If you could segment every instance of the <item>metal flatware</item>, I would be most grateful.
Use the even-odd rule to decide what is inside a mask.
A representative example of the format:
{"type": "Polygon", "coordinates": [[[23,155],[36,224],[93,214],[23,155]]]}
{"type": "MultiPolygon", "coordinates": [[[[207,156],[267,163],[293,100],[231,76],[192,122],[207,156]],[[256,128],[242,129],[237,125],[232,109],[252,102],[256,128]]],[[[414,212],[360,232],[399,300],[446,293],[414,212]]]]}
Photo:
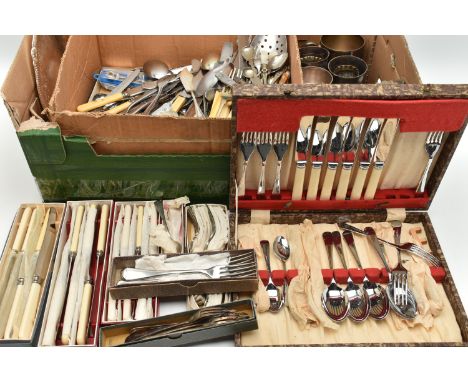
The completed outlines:
{"type": "MultiPolygon", "coordinates": [[[[387,315],[390,308],[389,299],[383,287],[369,280],[365,274],[363,281],[363,290],[367,295],[369,303],[369,316],[377,320],[383,320],[387,315]]],[[[360,270],[363,269],[354,241],[353,235],[350,230],[343,230],[343,237],[347,244],[360,270]]]]}
{"type": "Polygon", "coordinates": [[[242,172],[239,183],[238,188],[238,192],[239,196],[245,196],[245,185],[246,173],[249,161],[252,154],[254,150],[257,139],[257,133],[251,132],[243,132],[241,138],[240,145],[240,149],[243,155],[244,160],[243,163],[242,172]]]}
{"type": "MultiPolygon", "coordinates": [[[[327,315],[334,321],[339,322],[343,321],[347,316],[350,309],[350,305],[347,294],[343,290],[336,282],[333,274],[333,276],[329,286],[325,288],[321,296],[322,306],[327,315]]],[[[328,256],[330,268],[333,272],[333,238],[331,232],[324,232],[322,236],[325,244],[328,256]]]]}
{"type": "Polygon", "coordinates": [[[122,82],[118,85],[108,94],[110,95],[117,94],[123,92],[139,75],[141,71],[139,68],[132,70],[122,82]]]}
{"type": "MultiPolygon", "coordinates": [[[[396,305],[402,307],[406,307],[408,300],[408,271],[403,267],[401,257],[401,252],[397,247],[398,259],[398,264],[392,271],[393,297],[393,299],[396,305]]],[[[395,244],[399,245],[400,243],[401,231],[402,223],[399,221],[391,221],[392,228],[393,228],[395,244]]]]}
{"type": "Polygon", "coordinates": [[[265,260],[267,268],[268,274],[268,282],[266,288],[269,298],[270,304],[269,311],[275,313],[281,310],[282,306],[282,298],[278,289],[274,283],[272,279],[272,275],[270,261],[270,257],[269,253],[270,243],[266,240],[262,240],[260,243],[265,260]]]}
{"type": "MultiPolygon", "coordinates": [[[[369,316],[370,310],[370,306],[367,294],[357,285],[355,284],[349,275],[347,281],[347,285],[345,292],[348,298],[350,309],[349,307],[348,315],[352,320],[358,322],[362,322],[369,316]]],[[[341,235],[339,231],[334,231],[331,235],[336,250],[341,260],[342,264],[345,269],[348,269],[345,258],[341,241],[341,235]]]]}
{"type": "Polygon", "coordinates": [[[334,184],[336,173],[339,165],[344,144],[343,126],[347,123],[349,124],[350,117],[339,117],[332,128],[330,146],[327,153],[325,155],[326,157],[330,157],[327,164],[327,168],[321,192],[320,196],[320,200],[330,200],[334,184]]]}
{"type": "Polygon", "coordinates": [[[264,195],[266,190],[265,181],[265,177],[266,161],[272,147],[272,132],[261,132],[257,134],[256,147],[259,154],[261,158],[261,170],[257,192],[258,195],[264,195]]]}
{"type": "MultiPolygon", "coordinates": [[[[434,266],[441,266],[440,260],[432,254],[426,251],[420,247],[414,244],[409,242],[398,245],[394,243],[389,242],[376,236],[375,237],[376,239],[382,243],[383,243],[401,250],[409,252],[415,255],[424,259],[434,266]]],[[[340,222],[339,224],[340,228],[347,229],[353,232],[358,234],[368,236],[372,234],[367,231],[359,229],[345,222],[340,222]]]]}
{"type": "Polygon", "coordinates": [[[304,182],[307,160],[307,153],[309,145],[311,134],[312,127],[310,124],[306,126],[300,126],[297,133],[296,142],[296,169],[292,193],[292,200],[302,200],[304,182]]]}
{"type": "Polygon", "coordinates": [[[289,242],[284,236],[279,236],[275,238],[273,245],[274,252],[277,256],[283,263],[283,269],[285,274],[283,284],[282,301],[282,305],[287,305],[287,292],[288,284],[286,276],[287,267],[286,266],[286,262],[289,260],[291,252],[289,242]]]}
{"type": "Polygon", "coordinates": [[[351,200],[357,200],[361,199],[365,181],[367,177],[367,173],[371,164],[371,159],[373,158],[380,135],[381,129],[381,122],[376,119],[367,119],[364,124],[363,133],[365,129],[365,133],[361,150],[358,153],[358,157],[359,165],[353,185],[351,195],[351,200]]]}
{"type": "Polygon", "coordinates": [[[425,145],[425,150],[428,156],[428,161],[422,175],[416,191],[421,193],[425,191],[425,189],[428,177],[429,171],[431,167],[433,160],[437,154],[441,146],[444,133],[441,131],[437,132],[432,132],[428,134],[425,145]]]}
{"type": "Polygon", "coordinates": [[[289,132],[275,132],[273,138],[273,148],[277,158],[277,162],[276,173],[272,193],[274,195],[279,195],[281,191],[280,185],[281,173],[282,161],[285,154],[287,152],[289,140],[289,132]]]}
{"type": "Polygon", "coordinates": [[[326,145],[327,143],[329,126],[330,118],[324,117],[326,118],[317,118],[317,119],[312,137],[311,150],[311,170],[306,198],[308,200],[315,200],[317,197],[321,176],[322,168],[325,158],[326,145]]]}
{"type": "Polygon", "coordinates": [[[360,137],[363,130],[363,126],[365,122],[365,118],[353,117],[350,122],[344,125],[343,137],[344,141],[341,171],[335,198],[337,200],[345,200],[347,196],[347,193],[356,155],[358,149],[360,137]]]}
{"type": "Polygon", "coordinates": [[[384,121],[379,118],[380,129],[379,138],[375,147],[371,161],[373,165],[364,196],[365,201],[374,199],[375,195],[383,170],[385,162],[387,158],[397,130],[399,119],[387,119],[384,121]]]}

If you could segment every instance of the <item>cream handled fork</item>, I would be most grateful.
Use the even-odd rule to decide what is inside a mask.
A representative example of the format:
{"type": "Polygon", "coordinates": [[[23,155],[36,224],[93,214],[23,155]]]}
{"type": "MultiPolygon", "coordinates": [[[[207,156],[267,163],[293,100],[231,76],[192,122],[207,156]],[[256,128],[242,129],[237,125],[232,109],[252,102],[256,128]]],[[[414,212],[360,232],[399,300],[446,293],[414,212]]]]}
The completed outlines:
{"type": "Polygon", "coordinates": [[[281,179],[281,170],[283,158],[288,148],[289,138],[289,132],[275,132],[273,138],[273,148],[277,158],[276,176],[275,177],[272,193],[274,195],[279,195],[281,191],[280,181],[281,179]]]}
{"type": "Polygon", "coordinates": [[[240,145],[240,149],[242,153],[243,157],[243,162],[242,171],[238,186],[238,196],[245,196],[245,186],[246,174],[249,161],[255,147],[257,133],[251,132],[243,132],[241,138],[240,145]]]}
{"type": "Polygon", "coordinates": [[[260,195],[264,195],[266,188],[265,183],[265,179],[266,161],[272,147],[272,132],[262,132],[257,135],[257,139],[256,144],[257,150],[261,158],[261,170],[258,187],[257,194],[260,195]]]}

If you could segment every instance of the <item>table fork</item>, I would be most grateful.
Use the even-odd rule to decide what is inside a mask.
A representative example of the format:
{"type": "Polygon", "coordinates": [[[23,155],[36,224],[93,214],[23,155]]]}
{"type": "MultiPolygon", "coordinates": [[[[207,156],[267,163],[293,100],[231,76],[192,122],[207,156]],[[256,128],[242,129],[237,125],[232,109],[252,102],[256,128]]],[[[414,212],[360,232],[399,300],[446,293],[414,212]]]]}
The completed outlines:
{"type": "MultiPolygon", "coordinates": [[[[426,251],[422,248],[414,244],[409,242],[398,245],[385,240],[380,238],[376,236],[376,239],[381,242],[388,245],[403,251],[406,251],[424,259],[433,265],[437,267],[441,266],[440,260],[432,254],[426,251]]],[[[369,236],[369,233],[351,225],[345,222],[339,222],[340,228],[347,229],[358,234],[363,235],[369,236]]]]}
{"type": "Polygon", "coordinates": [[[425,150],[428,156],[428,161],[421,178],[416,191],[421,193],[425,191],[425,187],[427,182],[428,175],[434,158],[439,150],[441,145],[444,133],[440,131],[438,132],[430,132],[426,140],[425,146],[425,150]]]}
{"type": "Polygon", "coordinates": [[[257,133],[251,132],[243,132],[241,137],[240,148],[244,158],[243,167],[241,176],[238,187],[240,192],[238,192],[239,196],[245,196],[245,184],[246,174],[248,163],[253,152],[255,147],[256,142],[256,138],[257,133]]]}
{"type": "MultiPolygon", "coordinates": [[[[407,270],[403,267],[401,259],[401,252],[399,248],[397,248],[398,256],[398,264],[392,271],[393,295],[394,301],[397,306],[403,307],[407,305],[408,299],[408,274],[407,270]]],[[[392,228],[393,228],[395,244],[399,245],[400,243],[401,231],[402,223],[399,221],[391,221],[392,228]]]]}
{"type": "Polygon", "coordinates": [[[273,136],[273,148],[277,158],[277,163],[276,174],[272,194],[276,195],[280,194],[280,181],[282,162],[284,156],[288,148],[289,138],[289,132],[276,132],[273,136]]]}
{"type": "Polygon", "coordinates": [[[257,193],[259,195],[265,195],[265,177],[266,161],[272,147],[272,132],[262,132],[258,133],[256,143],[257,150],[261,158],[261,171],[258,188],[257,193]]]}

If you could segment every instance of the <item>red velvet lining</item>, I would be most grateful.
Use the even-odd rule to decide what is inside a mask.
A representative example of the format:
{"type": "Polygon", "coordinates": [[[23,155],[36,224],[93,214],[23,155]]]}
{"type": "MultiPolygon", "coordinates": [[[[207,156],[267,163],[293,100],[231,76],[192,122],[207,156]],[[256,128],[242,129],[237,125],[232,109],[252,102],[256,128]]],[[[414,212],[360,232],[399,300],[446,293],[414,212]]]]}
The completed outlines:
{"type": "Polygon", "coordinates": [[[279,197],[272,196],[271,191],[267,191],[264,196],[258,196],[256,190],[246,190],[245,196],[239,197],[238,205],[240,209],[256,209],[279,210],[311,210],[366,209],[399,208],[416,208],[427,209],[430,200],[427,193],[421,194],[416,193],[414,189],[397,189],[393,190],[377,190],[374,200],[335,200],[333,194],[331,200],[326,201],[316,200],[305,200],[305,191],[302,200],[294,201],[291,200],[291,191],[282,191],[279,197]]]}
{"type": "MultiPolygon", "coordinates": [[[[385,283],[389,283],[389,275],[385,268],[380,269],[376,268],[368,268],[364,269],[333,269],[322,269],[322,276],[325,284],[330,284],[333,276],[338,284],[346,284],[349,276],[356,284],[362,284],[365,275],[371,282],[385,283]]],[[[299,274],[297,269],[291,269],[286,272],[282,270],[276,270],[272,271],[272,279],[276,286],[283,286],[285,278],[288,283],[299,274]]],[[[430,267],[431,274],[435,281],[439,283],[444,281],[446,273],[443,267],[430,267]]],[[[264,270],[259,270],[258,273],[262,283],[266,286],[268,282],[268,271],[264,270]]]]}
{"type": "Polygon", "coordinates": [[[385,118],[400,118],[400,132],[454,131],[460,130],[468,114],[468,100],[460,99],[397,100],[370,100],[348,99],[318,99],[314,98],[294,99],[268,99],[242,98],[237,101],[237,132],[254,131],[297,131],[300,120],[303,116],[347,116],[385,118]]]}

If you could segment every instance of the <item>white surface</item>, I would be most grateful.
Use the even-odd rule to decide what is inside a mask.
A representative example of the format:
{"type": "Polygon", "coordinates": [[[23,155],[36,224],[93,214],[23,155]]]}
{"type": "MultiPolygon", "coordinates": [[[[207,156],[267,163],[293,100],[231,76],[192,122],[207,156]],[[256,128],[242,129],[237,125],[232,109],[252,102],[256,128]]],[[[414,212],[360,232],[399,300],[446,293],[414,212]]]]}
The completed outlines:
{"type": "MultiPolygon", "coordinates": [[[[468,181],[466,164],[468,160],[468,139],[466,133],[459,145],[430,210],[430,214],[442,247],[464,305],[468,306],[468,255],[468,235],[465,236],[466,226],[465,219],[468,215],[468,181]]],[[[41,201],[35,182],[30,172],[10,119],[5,108],[1,105],[0,110],[0,247],[5,242],[12,220],[19,204],[23,202],[37,202],[41,201]]],[[[468,83],[468,72],[465,65],[468,60],[468,37],[436,37],[410,36],[408,39],[411,51],[424,83],[468,83]]],[[[2,84],[19,44],[21,37],[0,36],[0,80],[2,84]]],[[[174,302],[161,307],[161,313],[166,314],[182,308],[182,304],[174,302]]],[[[227,345],[231,342],[224,341],[219,344],[227,345]]]]}

